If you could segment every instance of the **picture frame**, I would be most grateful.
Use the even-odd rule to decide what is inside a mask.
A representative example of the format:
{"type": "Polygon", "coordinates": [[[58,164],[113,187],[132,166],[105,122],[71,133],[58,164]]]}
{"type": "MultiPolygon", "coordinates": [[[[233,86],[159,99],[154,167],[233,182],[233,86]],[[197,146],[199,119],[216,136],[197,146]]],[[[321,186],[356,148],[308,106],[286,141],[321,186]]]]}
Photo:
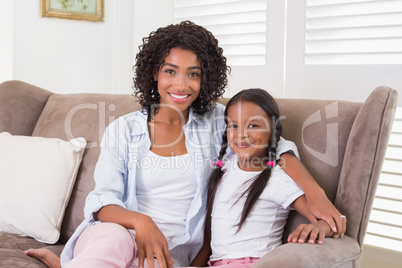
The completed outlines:
{"type": "Polygon", "coordinates": [[[103,21],[104,15],[104,0],[41,0],[41,17],[53,17],[65,19],[81,20],[94,21],[103,21]]]}

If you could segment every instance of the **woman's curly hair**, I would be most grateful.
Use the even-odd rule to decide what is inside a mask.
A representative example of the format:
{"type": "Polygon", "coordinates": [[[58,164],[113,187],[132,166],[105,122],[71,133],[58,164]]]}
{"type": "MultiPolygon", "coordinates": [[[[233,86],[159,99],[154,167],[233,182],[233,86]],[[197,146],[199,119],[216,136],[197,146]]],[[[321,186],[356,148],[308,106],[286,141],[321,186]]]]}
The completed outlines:
{"type": "Polygon", "coordinates": [[[192,50],[196,54],[201,65],[201,89],[198,97],[191,105],[196,114],[203,115],[211,109],[218,98],[223,95],[227,82],[227,74],[230,70],[226,63],[226,59],[223,55],[223,49],[218,46],[218,41],[211,32],[202,27],[190,21],[184,21],[178,24],[170,25],[160,28],[153,32],[147,37],[143,38],[143,44],[139,47],[140,51],[136,57],[136,62],[133,68],[135,73],[134,79],[134,94],[139,97],[139,101],[143,108],[149,113],[153,104],[159,104],[159,95],[156,82],[153,76],[155,71],[157,72],[172,48],[179,48],[192,50]]]}

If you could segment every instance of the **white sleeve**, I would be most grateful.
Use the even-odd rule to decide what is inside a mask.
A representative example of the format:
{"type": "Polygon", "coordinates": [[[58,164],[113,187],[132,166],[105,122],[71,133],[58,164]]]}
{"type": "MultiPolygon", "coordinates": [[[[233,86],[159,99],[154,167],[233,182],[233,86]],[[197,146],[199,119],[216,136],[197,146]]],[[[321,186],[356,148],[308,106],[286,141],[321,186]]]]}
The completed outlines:
{"type": "Polygon", "coordinates": [[[278,166],[276,166],[272,172],[269,182],[271,187],[270,197],[274,199],[276,203],[281,205],[284,209],[291,210],[295,209],[290,205],[298,198],[304,193],[289,175],[286,174],[283,169],[278,166]]]}
{"type": "Polygon", "coordinates": [[[283,139],[285,138],[280,137],[280,139],[278,143],[277,152],[277,159],[279,159],[281,154],[288,152],[292,153],[293,155],[299,159],[300,159],[297,148],[294,142],[283,139]]]}

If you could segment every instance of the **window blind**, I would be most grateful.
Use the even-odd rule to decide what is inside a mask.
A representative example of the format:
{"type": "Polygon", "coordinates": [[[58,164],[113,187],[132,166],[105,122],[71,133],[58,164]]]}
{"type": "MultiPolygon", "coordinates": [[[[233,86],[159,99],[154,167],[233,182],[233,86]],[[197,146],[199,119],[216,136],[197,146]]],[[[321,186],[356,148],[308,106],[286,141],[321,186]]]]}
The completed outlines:
{"type": "Polygon", "coordinates": [[[241,65],[266,65],[267,17],[267,1],[263,0],[174,0],[174,19],[175,23],[185,20],[190,20],[198,24],[203,26],[213,33],[219,41],[220,46],[224,49],[224,53],[230,66],[241,65]]]}
{"type": "Polygon", "coordinates": [[[374,201],[365,239],[365,244],[386,248],[397,251],[402,252],[402,107],[398,107],[395,120],[393,125],[389,143],[387,150],[382,172],[374,201]]]}
{"type": "Polygon", "coordinates": [[[402,0],[306,0],[305,25],[305,64],[402,64],[402,0]]]}

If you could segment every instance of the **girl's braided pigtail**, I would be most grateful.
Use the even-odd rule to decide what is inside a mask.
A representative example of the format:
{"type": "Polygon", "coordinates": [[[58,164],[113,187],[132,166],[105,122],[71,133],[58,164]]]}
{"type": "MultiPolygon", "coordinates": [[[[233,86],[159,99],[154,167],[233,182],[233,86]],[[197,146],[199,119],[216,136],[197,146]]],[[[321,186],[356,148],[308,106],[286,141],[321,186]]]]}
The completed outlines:
{"type": "Polygon", "coordinates": [[[222,160],[225,154],[228,147],[227,138],[227,131],[225,130],[222,137],[222,143],[218,158],[215,167],[208,184],[207,204],[206,209],[206,221],[205,228],[207,237],[210,238],[211,230],[211,218],[213,206],[214,201],[216,192],[219,185],[222,177],[224,173],[222,160]]]}

